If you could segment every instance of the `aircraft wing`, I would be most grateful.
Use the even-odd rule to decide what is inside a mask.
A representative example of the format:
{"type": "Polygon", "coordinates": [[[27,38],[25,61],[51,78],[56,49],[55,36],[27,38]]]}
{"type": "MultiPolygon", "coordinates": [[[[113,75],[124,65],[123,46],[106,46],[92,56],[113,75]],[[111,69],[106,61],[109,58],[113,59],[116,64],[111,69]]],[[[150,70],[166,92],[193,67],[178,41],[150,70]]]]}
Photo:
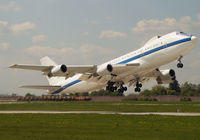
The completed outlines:
{"type": "Polygon", "coordinates": [[[23,85],[25,86],[21,86],[20,88],[24,88],[37,89],[50,90],[55,90],[61,87],[62,86],[57,86],[43,85],[23,85]]]}
{"type": "Polygon", "coordinates": [[[122,73],[130,69],[140,66],[140,64],[138,63],[133,63],[129,64],[116,64],[112,65],[112,70],[113,68],[112,72],[108,73],[110,74],[100,75],[94,75],[90,73],[86,73],[81,75],[83,76],[79,77],[79,81],[80,80],[91,82],[95,82],[102,83],[102,84],[106,83],[113,78],[114,78],[113,75],[116,75],[115,78],[122,73]]]}
{"type": "MultiPolygon", "coordinates": [[[[96,72],[96,65],[67,65],[66,68],[67,71],[65,72],[61,72],[57,74],[56,72],[56,74],[52,73],[52,76],[64,76],[62,77],[72,76],[77,73],[92,73],[96,72]]],[[[35,65],[31,65],[19,64],[15,64],[13,65],[12,65],[8,68],[15,68],[29,70],[34,70],[44,72],[44,73],[42,74],[47,75],[52,72],[51,71],[51,70],[60,66],[62,65],[52,66],[54,65],[49,66],[35,65]]],[[[57,71],[59,69],[58,67],[57,71]]]]}
{"type": "MultiPolygon", "coordinates": [[[[14,68],[30,70],[34,70],[43,72],[44,75],[47,75],[51,77],[56,76],[67,77],[65,78],[72,76],[77,73],[90,74],[95,75],[99,75],[98,70],[96,69],[98,69],[97,65],[55,65],[57,66],[52,65],[48,66],[40,65],[31,65],[19,64],[15,64],[13,65],[12,65],[8,68],[14,68]],[[62,69],[64,66],[64,70],[62,69]]],[[[130,69],[140,66],[140,64],[138,63],[130,63],[128,64],[112,64],[112,72],[109,72],[106,74],[101,75],[101,76],[113,74],[114,75],[119,75],[124,72],[130,69]]],[[[107,71],[106,69],[105,71],[107,71]]]]}
{"type": "Polygon", "coordinates": [[[118,75],[119,74],[123,73],[123,72],[137,67],[140,66],[140,63],[131,63],[127,64],[116,64],[112,65],[113,69],[114,70],[110,73],[118,75]]]}
{"type": "Polygon", "coordinates": [[[13,65],[12,65],[8,68],[15,68],[22,69],[31,70],[44,71],[42,72],[47,71],[53,68],[53,66],[47,66],[33,65],[27,65],[15,64],[13,65]]]}
{"type": "Polygon", "coordinates": [[[96,65],[67,65],[67,71],[69,74],[74,73],[72,74],[77,73],[92,73],[96,72],[96,65]]]}
{"type": "Polygon", "coordinates": [[[150,72],[142,76],[140,77],[142,77],[141,80],[142,82],[146,82],[150,80],[156,80],[157,82],[157,84],[168,84],[173,82],[176,78],[175,71],[172,69],[168,69],[162,70],[157,69],[153,70],[150,72]]]}

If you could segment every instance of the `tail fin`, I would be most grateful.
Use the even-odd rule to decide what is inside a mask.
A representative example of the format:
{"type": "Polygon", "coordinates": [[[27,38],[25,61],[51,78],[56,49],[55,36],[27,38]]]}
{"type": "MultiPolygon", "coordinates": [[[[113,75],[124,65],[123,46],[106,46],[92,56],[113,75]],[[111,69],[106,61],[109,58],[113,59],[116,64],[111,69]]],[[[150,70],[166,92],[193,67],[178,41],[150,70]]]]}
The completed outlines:
{"type": "Polygon", "coordinates": [[[44,57],[40,59],[41,65],[46,66],[51,66],[49,65],[53,66],[56,66],[57,64],[47,56],[44,57]]]}
{"type": "MultiPolygon", "coordinates": [[[[40,59],[41,65],[46,66],[56,66],[57,64],[47,56],[44,57],[40,59]]],[[[46,77],[49,83],[49,85],[59,85],[59,82],[64,80],[66,78],[64,77],[50,77],[50,79],[47,75],[46,77]]]]}

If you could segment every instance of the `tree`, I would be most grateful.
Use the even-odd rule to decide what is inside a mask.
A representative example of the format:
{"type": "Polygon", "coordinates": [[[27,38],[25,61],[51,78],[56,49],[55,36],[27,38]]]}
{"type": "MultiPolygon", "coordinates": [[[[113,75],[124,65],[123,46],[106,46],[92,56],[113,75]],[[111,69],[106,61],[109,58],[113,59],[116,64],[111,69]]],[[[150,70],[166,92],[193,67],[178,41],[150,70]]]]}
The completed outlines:
{"type": "Polygon", "coordinates": [[[10,96],[15,97],[18,95],[16,93],[11,93],[13,94],[10,96]]]}
{"type": "Polygon", "coordinates": [[[178,93],[176,91],[169,88],[167,88],[166,91],[167,91],[167,95],[176,95],[178,93]]]}
{"type": "Polygon", "coordinates": [[[181,95],[188,96],[194,96],[194,95],[196,92],[196,88],[197,86],[193,84],[186,82],[182,85],[181,86],[181,95]]]}
{"type": "Polygon", "coordinates": [[[196,88],[196,95],[199,96],[200,94],[200,84],[198,84],[196,88]]]}
{"type": "Polygon", "coordinates": [[[36,96],[34,94],[28,93],[24,96],[27,97],[36,96]]]}
{"type": "Polygon", "coordinates": [[[159,85],[155,86],[150,90],[145,90],[140,93],[140,95],[148,96],[155,95],[172,95],[189,96],[200,96],[200,84],[198,85],[197,85],[190,83],[186,82],[180,86],[177,80],[175,80],[175,82],[171,84],[169,84],[169,88],[164,87],[159,85]]]}
{"type": "Polygon", "coordinates": [[[165,87],[158,85],[153,87],[151,93],[152,91],[152,95],[167,95],[167,93],[165,87]]]}
{"type": "Polygon", "coordinates": [[[83,96],[89,96],[89,93],[88,92],[84,92],[79,95],[83,96]]]}
{"type": "Polygon", "coordinates": [[[140,95],[149,96],[153,95],[152,94],[151,90],[146,89],[140,93],[140,95]]]}
{"type": "Polygon", "coordinates": [[[172,90],[175,90],[177,94],[180,94],[181,90],[180,85],[177,80],[174,80],[174,82],[169,84],[169,88],[172,90]]]}

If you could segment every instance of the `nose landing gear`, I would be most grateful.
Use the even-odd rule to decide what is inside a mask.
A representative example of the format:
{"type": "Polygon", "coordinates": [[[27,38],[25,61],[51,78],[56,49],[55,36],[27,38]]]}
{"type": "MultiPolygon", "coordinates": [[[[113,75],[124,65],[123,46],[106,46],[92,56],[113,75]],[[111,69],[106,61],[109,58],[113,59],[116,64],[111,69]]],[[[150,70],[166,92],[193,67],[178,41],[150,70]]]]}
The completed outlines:
{"type": "Polygon", "coordinates": [[[183,63],[181,61],[182,57],[181,55],[178,59],[178,62],[177,67],[179,68],[183,68],[183,63]]]}
{"type": "Polygon", "coordinates": [[[183,68],[183,64],[182,63],[178,63],[177,66],[179,68],[183,68]]]}

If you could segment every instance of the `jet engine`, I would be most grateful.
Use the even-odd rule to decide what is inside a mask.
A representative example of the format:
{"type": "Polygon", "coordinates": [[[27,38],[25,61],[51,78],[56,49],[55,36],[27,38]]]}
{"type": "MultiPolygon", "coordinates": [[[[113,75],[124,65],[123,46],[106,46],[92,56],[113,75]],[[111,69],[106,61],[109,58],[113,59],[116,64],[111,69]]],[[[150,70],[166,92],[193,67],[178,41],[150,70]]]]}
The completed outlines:
{"type": "Polygon", "coordinates": [[[67,68],[66,65],[62,64],[63,65],[58,65],[53,67],[49,73],[48,75],[49,77],[56,76],[62,76],[67,72],[67,68]]]}
{"type": "Polygon", "coordinates": [[[109,75],[113,70],[113,66],[110,64],[108,64],[97,68],[97,72],[96,73],[101,76],[105,75],[109,75]]]}
{"type": "Polygon", "coordinates": [[[156,78],[158,79],[156,79],[158,84],[167,84],[171,83],[176,79],[175,72],[173,69],[169,69],[165,70],[160,70],[161,75],[156,78]]]}

